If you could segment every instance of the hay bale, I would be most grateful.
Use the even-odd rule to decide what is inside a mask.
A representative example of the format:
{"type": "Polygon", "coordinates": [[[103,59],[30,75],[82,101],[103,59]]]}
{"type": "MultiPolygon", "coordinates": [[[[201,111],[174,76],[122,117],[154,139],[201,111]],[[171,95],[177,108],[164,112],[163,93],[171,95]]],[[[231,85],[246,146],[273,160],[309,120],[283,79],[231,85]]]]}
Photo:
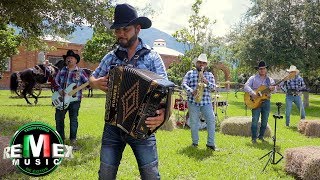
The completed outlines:
{"type": "Polygon", "coordinates": [[[320,120],[301,120],[298,125],[298,131],[303,134],[307,136],[314,137],[320,137],[320,120]]]}
{"type": "Polygon", "coordinates": [[[1,136],[0,137],[0,156],[1,154],[0,161],[0,178],[10,173],[14,172],[16,168],[12,165],[12,161],[9,159],[3,159],[3,152],[4,148],[9,146],[10,138],[11,137],[1,136]]]}
{"type": "Polygon", "coordinates": [[[307,123],[305,131],[305,135],[307,136],[314,137],[320,137],[320,121],[314,121],[307,123]]]}
{"type": "Polygon", "coordinates": [[[176,119],[173,117],[176,115],[172,114],[168,120],[169,121],[167,121],[158,129],[163,130],[171,131],[174,130],[176,127],[176,119]]]}
{"type": "Polygon", "coordinates": [[[289,173],[293,174],[298,177],[302,179],[314,180],[319,179],[320,179],[320,147],[318,146],[307,146],[309,147],[305,147],[291,148],[286,150],[285,153],[285,170],[289,173]]]}
{"type": "Polygon", "coordinates": [[[309,121],[307,120],[301,120],[298,124],[298,131],[303,134],[305,134],[305,130],[306,126],[309,121]]]}
{"type": "MultiPolygon", "coordinates": [[[[251,136],[251,129],[252,117],[244,116],[240,116],[238,117],[231,117],[222,121],[221,126],[221,132],[224,134],[239,136],[243,136],[247,137],[251,136]]],[[[264,136],[267,137],[271,137],[271,128],[268,123],[264,136]]],[[[260,128],[261,124],[260,120],[258,123],[258,128],[260,128]]]]}

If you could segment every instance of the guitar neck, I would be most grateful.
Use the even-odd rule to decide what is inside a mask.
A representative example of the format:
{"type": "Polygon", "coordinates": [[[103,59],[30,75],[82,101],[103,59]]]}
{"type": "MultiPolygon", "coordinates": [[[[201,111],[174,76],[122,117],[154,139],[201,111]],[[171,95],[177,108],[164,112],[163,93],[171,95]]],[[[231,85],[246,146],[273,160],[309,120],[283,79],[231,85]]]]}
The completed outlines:
{"type": "Polygon", "coordinates": [[[73,96],[75,93],[89,85],[89,82],[87,82],[78,87],[74,89],[68,93],[69,96],[73,96]]]}
{"type": "MultiPolygon", "coordinates": [[[[263,91],[262,93],[270,93],[271,91],[269,87],[264,90],[263,91]]],[[[273,86],[277,86],[278,85],[286,79],[286,78],[283,79],[274,84],[273,86]]]]}

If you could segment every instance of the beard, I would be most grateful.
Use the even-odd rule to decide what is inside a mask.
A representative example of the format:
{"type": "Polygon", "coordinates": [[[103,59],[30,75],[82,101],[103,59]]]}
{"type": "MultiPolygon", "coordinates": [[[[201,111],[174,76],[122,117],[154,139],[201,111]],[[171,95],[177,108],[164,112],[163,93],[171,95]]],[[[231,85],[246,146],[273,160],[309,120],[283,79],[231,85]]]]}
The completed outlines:
{"type": "Polygon", "coordinates": [[[137,39],[138,37],[136,33],[135,35],[130,38],[126,43],[124,43],[122,37],[120,40],[118,37],[117,42],[121,47],[126,48],[131,47],[137,39]]]}

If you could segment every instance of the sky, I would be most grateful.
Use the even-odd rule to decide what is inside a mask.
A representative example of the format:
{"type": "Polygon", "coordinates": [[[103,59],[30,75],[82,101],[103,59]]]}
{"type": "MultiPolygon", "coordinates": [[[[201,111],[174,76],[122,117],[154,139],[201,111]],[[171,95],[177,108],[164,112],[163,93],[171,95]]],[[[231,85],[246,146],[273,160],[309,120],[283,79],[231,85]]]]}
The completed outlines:
{"type": "MultiPolygon", "coordinates": [[[[188,20],[192,12],[191,7],[195,0],[137,0],[133,1],[125,0],[117,0],[116,3],[127,3],[135,7],[142,9],[148,4],[150,4],[152,9],[157,12],[153,15],[148,17],[152,22],[152,27],[156,28],[169,34],[172,34],[176,31],[183,28],[188,26],[188,20]]],[[[213,33],[217,36],[222,36],[228,33],[231,27],[241,20],[241,18],[245,13],[250,6],[250,0],[203,0],[200,10],[200,15],[204,15],[212,21],[216,20],[217,21],[212,27],[213,33]]],[[[141,15],[138,11],[139,16],[141,15]]]]}

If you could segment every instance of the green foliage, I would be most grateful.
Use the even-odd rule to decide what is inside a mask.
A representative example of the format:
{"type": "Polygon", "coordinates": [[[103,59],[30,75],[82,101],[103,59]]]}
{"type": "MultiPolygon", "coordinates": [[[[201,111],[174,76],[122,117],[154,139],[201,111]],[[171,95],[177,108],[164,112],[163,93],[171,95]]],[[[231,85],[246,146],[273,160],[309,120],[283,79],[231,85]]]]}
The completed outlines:
{"type": "MultiPolygon", "coordinates": [[[[171,130],[170,132],[161,130],[156,133],[161,179],[294,179],[294,177],[286,173],[284,169],[285,160],[280,161],[279,164],[269,164],[264,173],[260,173],[268,159],[258,160],[262,156],[272,149],[272,138],[267,138],[267,143],[258,142],[258,145],[252,145],[249,137],[230,136],[222,134],[217,130],[215,138],[216,144],[220,150],[219,152],[214,152],[207,150],[205,146],[207,135],[207,131],[200,131],[199,134],[200,139],[198,148],[191,147],[191,133],[189,128],[171,130]]],[[[60,179],[78,179],[80,180],[97,179],[100,161],[101,138],[104,124],[105,98],[105,93],[96,90],[93,98],[83,98],[79,114],[78,142],[81,149],[74,153],[74,158],[69,160],[64,159],[57,169],[52,173],[40,178],[49,180],[60,179]]],[[[16,98],[9,98],[11,93],[7,90],[0,90],[0,99],[2,109],[0,117],[0,135],[12,136],[19,127],[28,122],[41,121],[55,127],[54,115],[55,110],[51,105],[51,91],[43,91],[39,100],[39,104],[35,106],[26,105],[24,99],[16,98]]],[[[283,119],[277,121],[277,149],[284,155],[285,150],[289,148],[305,146],[319,146],[320,138],[309,138],[299,133],[297,129],[297,125],[299,121],[299,113],[297,109],[293,108],[290,127],[286,127],[283,119]]],[[[139,179],[139,172],[135,157],[129,145],[126,146],[116,179],[139,179]]],[[[227,116],[245,116],[245,108],[243,102],[243,93],[238,93],[238,98],[235,98],[234,94],[229,91],[229,95],[222,93],[221,101],[228,97],[228,103],[227,116]]],[[[307,119],[319,119],[320,95],[310,95],[310,107],[306,109],[307,119]]],[[[284,94],[274,94],[271,100],[272,104],[269,119],[269,124],[274,130],[274,121],[272,114],[277,112],[275,102],[285,102],[285,98],[284,94]]],[[[34,179],[21,173],[15,173],[1,178],[6,179],[34,179]]],[[[218,115],[218,121],[222,121],[226,114],[220,108],[217,109],[218,115]]],[[[66,117],[65,124],[66,135],[68,136],[70,123],[67,115],[66,117]]],[[[284,110],[283,106],[280,112],[283,116],[284,110]]],[[[248,116],[251,116],[251,111],[248,109],[248,116]]]]}
{"type": "Polygon", "coordinates": [[[20,30],[19,34],[21,35],[23,45],[30,49],[42,47],[43,43],[41,43],[41,37],[48,35],[65,37],[73,32],[76,26],[80,26],[86,24],[97,26],[101,25],[102,20],[107,18],[109,8],[111,7],[111,3],[109,1],[85,0],[57,0],[53,1],[49,0],[35,1],[28,1],[18,0],[14,1],[8,0],[2,0],[0,4],[0,24],[9,24],[15,26],[20,30]]]}
{"type": "Polygon", "coordinates": [[[202,3],[202,0],[196,0],[196,2],[192,5],[192,9],[193,13],[189,18],[188,23],[189,21],[189,26],[177,31],[173,34],[177,41],[185,44],[188,48],[183,56],[178,58],[182,61],[173,63],[168,70],[169,79],[177,84],[181,84],[183,78],[187,71],[191,70],[193,65],[192,61],[196,58],[202,53],[206,53],[209,61],[213,61],[217,59],[217,55],[213,54],[219,46],[220,40],[212,35],[210,30],[210,26],[216,22],[210,22],[209,18],[205,16],[200,16],[199,11],[200,13],[200,7],[202,3]]]}
{"type": "Polygon", "coordinates": [[[94,34],[92,39],[87,42],[84,48],[83,56],[86,61],[94,63],[98,62],[107,54],[105,53],[111,50],[114,43],[116,41],[115,38],[112,33],[114,33],[110,30],[106,30],[106,28],[101,28],[101,30],[100,31],[96,30],[94,34]]]}
{"type": "Polygon", "coordinates": [[[6,67],[5,67],[7,62],[6,60],[13,55],[18,53],[18,47],[20,43],[20,39],[19,36],[14,35],[14,31],[11,27],[10,29],[6,24],[0,24],[0,72],[4,71],[6,67]]]}
{"type": "Polygon", "coordinates": [[[229,43],[231,48],[234,52],[235,59],[239,59],[240,67],[245,67],[250,69],[257,64],[257,61],[264,60],[273,67],[286,68],[292,64],[296,65],[299,69],[308,74],[319,69],[320,64],[319,60],[320,54],[320,5],[319,1],[306,1],[294,0],[290,1],[284,0],[270,0],[266,1],[262,0],[252,0],[252,6],[247,13],[247,19],[235,29],[233,33],[229,35],[229,43]]]}

